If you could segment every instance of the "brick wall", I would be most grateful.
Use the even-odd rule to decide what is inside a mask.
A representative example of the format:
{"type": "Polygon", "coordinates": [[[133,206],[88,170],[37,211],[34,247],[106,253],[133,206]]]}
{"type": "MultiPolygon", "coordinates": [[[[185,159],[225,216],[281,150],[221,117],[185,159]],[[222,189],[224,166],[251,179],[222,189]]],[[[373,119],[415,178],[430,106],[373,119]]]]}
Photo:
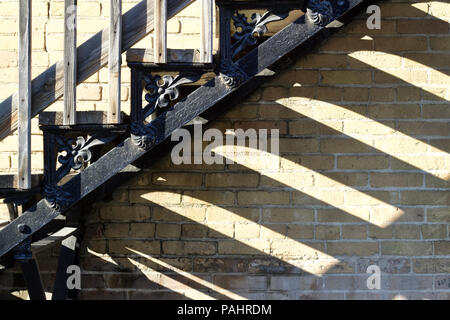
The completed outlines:
{"type": "MultiPolygon", "coordinates": [[[[449,70],[450,66],[449,3],[436,1],[426,2],[395,1],[382,4],[382,30],[367,30],[363,14],[308,56],[298,59],[293,66],[262,87],[239,105],[231,108],[208,126],[219,129],[276,128],[280,130],[280,156],[259,157],[231,165],[174,165],[168,154],[130,182],[117,189],[107,201],[95,204],[85,216],[86,233],[81,258],[83,299],[115,298],[119,299],[244,298],[287,299],[450,299],[450,205],[449,70]],[[370,264],[381,268],[381,290],[369,290],[366,283],[369,276],[366,272],[370,264]],[[278,171],[266,169],[277,163],[278,171]]],[[[57,249],[40,256],[41,267],[50,292],[57,253],[57,249]]],[[[14,270],[0,274],[4,286],[20,289],[23,282],[14,270]]]]}

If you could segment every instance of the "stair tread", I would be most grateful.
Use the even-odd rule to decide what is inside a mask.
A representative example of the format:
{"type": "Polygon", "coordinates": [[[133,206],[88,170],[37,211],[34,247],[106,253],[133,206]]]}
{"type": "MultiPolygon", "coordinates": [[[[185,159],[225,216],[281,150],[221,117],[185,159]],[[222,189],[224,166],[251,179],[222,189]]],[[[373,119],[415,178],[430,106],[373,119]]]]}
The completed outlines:
{"type": "MultiPolygon", "coordinates": [[[[18,184],[18,178],[16,173],[10,173],[12,174],[4,173],[0,173],[0,194],[10,191],[11,192],[27,192],[30,190],[23,190],[19,189],[18,184]]],[[[31,176],[31,180],[32,188],[37,187],[39,186],[41,181],[43,177],[43,174],[32,174],[31,176]]]]}
{"type": "Polygon", "coordinates": [[[196,70],[205,71],[214,70],[216,64],[212,63],[207,63],[201,62],[200,52],[196,49],[167,49],[167,55],[168,59],[167,63],[155,63],[154,58],[153,49],[147,49],[135,48],[127,50],[127,60],[128,66],[133,67],[151,68],[154,70],[196,70]]]}
{"type": "Polygon", "coordinates": [[[31,244],[31,249],[33,253],[38,253],[38,252],[48,248],[60,242],[68,237],[78,230],[74,227],[65,227],[47,237],[31,244]]]}
{"type": "Polygon", "coordinates": [[[82,133],[86,132],[90,133],[97,132],[120,133],[124,133],[128,131],[129,125],[127,124],[80,124],[78,125],[40,125],[39,128],[44,131],[55,133],[65,133],[69,132],[76,133],[82,133]]]}
{"type": "MultiPolygon", "coordinates": [[[[77,124],[80,125],[100,125],[98,124],[104,125],[108,124],[107,117],[108,119],[108,112],[104,111],[78,111],[76,115],[77,117],[77,124]]],[[[44,126],[48,126],[52,125],[63,126],[63,119],[64,115],[63,112],[41,112],[39,115],[39,125],[44,126]]],[[[122,118],[122,123],[128,122],[129,116],[123,112],[121,112],[122,118]]]]}

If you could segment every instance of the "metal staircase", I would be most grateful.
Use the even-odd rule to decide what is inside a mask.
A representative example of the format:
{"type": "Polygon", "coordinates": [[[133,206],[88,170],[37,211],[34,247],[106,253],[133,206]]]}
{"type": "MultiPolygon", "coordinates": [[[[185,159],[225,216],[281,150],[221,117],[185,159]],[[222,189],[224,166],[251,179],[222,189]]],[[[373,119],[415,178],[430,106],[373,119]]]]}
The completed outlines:
{"type": "MultiPolygon", "coordinates": [[[[18,176],[0,184],[0,194],[9,204],[11,220],[0,232],[0,254],[6,267],[14,261],[20,261],[31,299],[45,299],[35,254],[51,245],[62,243],[61,251],[52,299],[67,299],[68,290],[66,286],[67,267],[75,262],[77,247],[82,237],[79,221],[79,206],[92,195],[101,191],[106,194],[120,175],[130,176],[136,173],[133,163],[156,148],[177,129],[184,126],[198,116],[213,118],[214,114],[238,102],[314,46],[315,43],[331,35],[368,2],[364,0],[288,0],[284,1],[248,0],[216,0],[220,25],[220,50],[213,56],[213,12],[215,8],[213,0],[202,0],[203,11],[200,49],[172,50],[166,47],[166,21],[193,1],[149,0],[142,2],[122,16],[120,1],[114,1],[110,28],[99,33],[77,49],[75,45],[76,29],[65,28],[65,60],[56,64],[31,83],[29,76],[19,83],[20,92],[0,104],[0,136],[6,136],[18,125],[22,143],[18,152],[23,159],[18,176]],[[104,66],[109,61],[110,108],[108,112],[76,112],[75,86],[104,66]],[[38,114],[44,137],[44,177],[31,176],[29,163],[30,147],[30,118],[38,114]],[[131,112],[129,117],[120,111],[120,54],[127,50],[127,62],[131,72],[131,112]],[[293,12],[305,12],[300,17],[272,36],[267,36],[268,24],[286,19],[293,12]],[[149,32],[154,25],[154,49],[128,49],[149,32]],[[63,113],[48,113],[43,110],[58,98],[64,92],[65,108],[63,113]],[[109,33],[109,41],[100,41],[103,33],[109,33]],[[243,12],[261,12],[248,17],[243,12]]],[[[25,30],[19,55],[29,60],[29,36],[25,30]]],[[[30,17],[28,0],[21,0],[21,21],[28,25],[30,17]]],[[[28,70],[31,64],[25,63],[23,69],[28,70]]]]}

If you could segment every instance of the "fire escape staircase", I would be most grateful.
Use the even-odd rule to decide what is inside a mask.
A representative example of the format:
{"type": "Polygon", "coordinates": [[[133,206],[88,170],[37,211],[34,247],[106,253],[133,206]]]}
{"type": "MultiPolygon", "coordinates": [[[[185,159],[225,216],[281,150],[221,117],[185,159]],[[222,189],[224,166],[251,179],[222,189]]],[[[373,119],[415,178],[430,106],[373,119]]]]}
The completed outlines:
{"type": "Polygon", "coordinates": [[[122,16],[120,0],[112,0],[110,26],[76,48],[76,17],[70,9],[65,11],[64,61],[59,62],[34,80],[30,81],[31,49],[31,0],[20,0],[19,63],[19,92],[0,104],[0,137],[4,138],[17,128],[19,136],[19,169],[17,175],[0,177],[0,195],[8,205],[11,221],[0,230],[0,269],[11,266],[15,261],[20,263],[28,290],[31,299],[46,299],[35,254],[55,244],[62,243],[52,298],[56,300],[67,299],[69,292],[66,285],[67,267],[75,263],[82,235],[79,220],[83,202],[98,200],[98,193],[106,194],[111,191],[121,175],[133,175],[138,169],[132,165],[145,155],[153,151],[177,129],[187,125],[197,117],[216,113],[241,100],[323,39],[330,36],[368,3],[364,0],[284,0],[274,1],[258,0],[201,0],[202,9],[200,49],[176,50],[167,48],[167,20],[194,1],[184,0],[144,0],[122,16]],[[76,111],[76,86],[107,64],[109,68],[109,108],[107,112],[76,111]],[[38,114],[44,141],[44,176],[31,175],[30,165],[31,145],[30,119],[38,114]],[[131,70],[131,111],[129,117],[120,110],[121,67],[121,53],[127,51],[127,65],[131,70]],[[281,21],[298,12],[303,13],[280,31],[268,37],[269,24],[281,21]],[[153,49],[129,49],[153,29],[153,49]],[[213,16],[216,9],[219,33],[219,51],[213,54],[213,16]],[[43,110],[64,94],[64,113],[47,112],[43,110]]]}

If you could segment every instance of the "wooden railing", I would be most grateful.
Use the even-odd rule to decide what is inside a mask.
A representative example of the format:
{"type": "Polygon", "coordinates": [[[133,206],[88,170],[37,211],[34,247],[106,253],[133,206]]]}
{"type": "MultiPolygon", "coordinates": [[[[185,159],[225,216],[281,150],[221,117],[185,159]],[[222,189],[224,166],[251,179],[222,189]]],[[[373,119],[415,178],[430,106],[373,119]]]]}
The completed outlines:
{"type": "MultiPolygon", "coordinates": [[[[154,63],[161,64],[168,63],[167,44],[167,0],[154,0],[155,15],[154,19],[155,23],[154,32],[154,44],[153,42],[154,52],[153,57],[154,63]]],[[[213,63],[213,18],[214,0],[197,0],[202,2],[201,20],[200,43],[200,63],[213,63]]]]}
{"type": "MultiPolygon", "coordinates": [[[[128,13],[129,17],[122,26],[122,5],[121,0],[111,0],[110,26],[108,31],[109,35],[109,42],[95,43],[97,35],[90,39],[87,46],[97,44],[92,50],[99,50],[98,57],[93,58],[92,53],[76,47],[77,29],[77,15],[76,0],[65,0],[64,27],[64,59],[60,65],[56,64],[45,73],[31,82],[31,0],[20,0],[19,21],[19,83],[18,100],[12,96],[1,104],[3,110],[0,114],[0,138],[5,136],[14,129],[14,103],[17,109],[17,125],[19,138],[18,163],[18,189],[31,189],[31,118],[58,99],[58,81],[63,82],[62,91],[64,95],[63,125],[76,125],[76,86],[101,67],[103,46],[108,45],[109,87],[109,104],[107,120],[110,124],[122,123],[120,102],[121,82],[121,53],[143,37],[141,29],[151,29],[147,27],[151,20],[146,17],[142,20],[142,12],[138,10],[139,5],[128,13]],[[129,33],[135,31],[141,36],[129,37],[124,41],[124,32],[129,33]],[[58,78],[58,72],[62,69],[63,79],[58,78]],[[136,14],[135,21],[132,20],[133,10],[136,14]],[[80,58],[80,66],[76,58],[80,58]],[[4,126],[9,123],[9,127],[4,126]]],[[[167,52],[167,19],[193,1],[153,0],[154,52],[154,62],[160,64],[168,63],[167,52]]],[[[213,63],[213,16],[214,0],[197,0],[202,2],[200,56],[199,63],[213,63]]],[[[147,8],[146,13],[151,9],[147,8]]],[[[151,1],[142,1],[147,3],[151,1]]]]}

